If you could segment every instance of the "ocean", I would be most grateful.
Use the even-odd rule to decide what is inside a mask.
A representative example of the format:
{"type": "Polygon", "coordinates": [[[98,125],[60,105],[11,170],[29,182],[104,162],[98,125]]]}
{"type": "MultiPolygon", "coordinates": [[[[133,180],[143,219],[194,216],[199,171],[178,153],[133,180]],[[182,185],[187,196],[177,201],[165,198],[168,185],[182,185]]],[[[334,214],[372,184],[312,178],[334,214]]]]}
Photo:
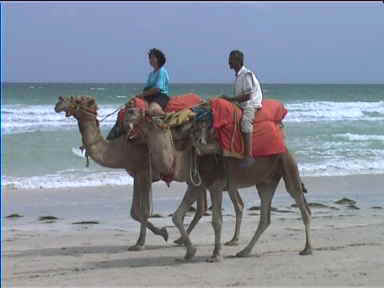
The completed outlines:
{"type": "MultiPolygon", "coordinates": [[[[143,84],[73,83],[3,83],[1,112],[2,155],[2,186],[26,189],[42,188],[81,187],[108,185],[128,185],[134,181],[122,170],[105,168],[98,165],[91,160],[89,168],[85,167],[85,159],[78,156],[75,151],[82,143],[76,120],[72,118],[65,118],[64,114],[55,113],[54,106],[59,96],[91,95],[95,97],[99,107],[99,119],[113,112],[135,95],[143,88],[143,84]]],[[[272,84],[263,84],[264,98],[281,100],[288,109],[288,113],[284,120],[286,132],[286,141],[288,148],[295,156],[302,176],[320,176],[374,174],[384,173],[384,85],[272,84]]],[[[193,92],[207,99],[223,94],[231,95],[232,84],[172,84],[170,88],[170,96],[193,92]]],[[[116,113],[101,122],[102,133],[105,137],[116,121],[116,113]]]]}

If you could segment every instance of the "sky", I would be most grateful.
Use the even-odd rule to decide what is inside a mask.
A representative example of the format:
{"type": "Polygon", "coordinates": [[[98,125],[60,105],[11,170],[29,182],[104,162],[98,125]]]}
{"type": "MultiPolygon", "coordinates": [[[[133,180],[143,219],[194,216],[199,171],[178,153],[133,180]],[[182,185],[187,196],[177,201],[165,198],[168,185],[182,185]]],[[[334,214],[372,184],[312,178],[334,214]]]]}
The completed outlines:
{"type": "Polygon", "coordinates": [[[228,53],[235,48],[244,52],[246,66],[255,72],[262,83],[384,83],[384,5],[383,1],[357,2],[142,2],[105,2],[101,1],[73,2],[29,2],[1,2],[1,81],[14,82],[109,82],[140,83],[145,82],[148,74],[152,69],[148,62],[147,51],[153,47],[163,51],[167,58],[166,66],[172,83],[231,83],[234,78],[234,71],[228,68],[228,53]]]}

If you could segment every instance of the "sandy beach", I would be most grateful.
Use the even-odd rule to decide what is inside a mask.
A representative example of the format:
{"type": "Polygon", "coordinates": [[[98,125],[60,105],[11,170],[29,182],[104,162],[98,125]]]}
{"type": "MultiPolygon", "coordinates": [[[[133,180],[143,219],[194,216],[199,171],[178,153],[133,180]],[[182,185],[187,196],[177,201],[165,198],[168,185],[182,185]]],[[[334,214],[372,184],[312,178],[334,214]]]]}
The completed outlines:
{"type": "MultiPolygon", "coordinates": [[[[273,212],[271,224],[254,248],[250,257],[244,258],[232,257],[247,244],[256,229],[259,217],[257,211],[245,210],[239,246],[233,247],[223,246],[223,261],[219,263],[207,263],[206,259],[212,254],[214,235],[209,216],[205,216],[190,236],[198,250],[195,258],[190,262],[175,261],[184,257],[185,249],[172,243],[179,235],[168,214],[162,211],[163,218],[152,218],[153,223],[167,227],[170,236],[167,243],[159,237],[148,232],[145,250],[138,252],[127,251],[127,247],[134,244],[138,236],[139,227],[129,216],[130,203],[132,187],[116,186],[112,187],[56,189],[18,190],[10,188],[3,188],[3,216],[18,213],[22,218],[3,218],[3,233],[2,246],[3,272],[2,287],[27,287],[31,286],[58,287],[75,287],[86,286],[101,287],[124,286],[188,286],[192,287],[293,286],[384,286],[384,196],[382,192],[384,175],[360,175],[339,177],[305,177],[304,181],[309,191],[306,196],[309,203],[316,202],[324,195],[335,195],[327,198],[336,201],[348,195],[356,201],[355,207],[339,205],[328,200],[326,207],[312,209],[312,244],[315,252],[310,256],[300,256],[299,252],[304,246],[304,228],[297,210],[293,207],[291,213],[273,212]],[[87,202],[95,207],[94,217],[84,213],[87,202]],[[124,215],[113,208],[113,203],[119,203],[127,207],[124,215]],[[95,220],[101,224],[74,225],[74,221],[95,220]],[[58,216],[55,221],[39,221],[38,216],[58,216]],[[79,204],[70,208],[57,209],[65,201],[79,204]],[[366,192],[378,196],[373,202],[365,201],[366,192]],[[48,203],[56,203],[57,206],[47,207],[48,203]],[[106,207],[100,204],[111,200],[106,207]]],[[[186,185],[172,183],[170,190],[163,184],[154,184],[154,201],[156,214],[156,201],[173,198],[180,200],[186,185]]],[[[234,225],[234,212],[228,209],[224,211],[223,241],[230,240],[234,225]]],[[[254,188],[241,190],[247,209],[256,203],[254,188]]],[[[284,187],[280,185],[272,205],[279,203],[279,198],[286,194],[284,187]]],[[[289,207],[294,200],[287,200],[277,208],[289,207]]],[[[191,220],[188,216],[185,223],[191,220]]]]}

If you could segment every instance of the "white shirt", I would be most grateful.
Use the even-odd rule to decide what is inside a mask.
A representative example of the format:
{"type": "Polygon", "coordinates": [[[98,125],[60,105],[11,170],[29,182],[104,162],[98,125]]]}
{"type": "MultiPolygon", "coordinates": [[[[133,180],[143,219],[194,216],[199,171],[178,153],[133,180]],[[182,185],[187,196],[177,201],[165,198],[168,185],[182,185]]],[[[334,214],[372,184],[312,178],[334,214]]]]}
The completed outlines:
{"type": "Polygon", "coordinates": [[[241,95],[250,94],[250,99],[247,101],[239,102],[240,107],[244,109],[248,107],[257,108],[261,108],[262,106],[261,102],[263,97],[261,88],[259,82],[253,72],[244,66],[238,71],[234,84],[234,91],[235,97],[241,95]]]}

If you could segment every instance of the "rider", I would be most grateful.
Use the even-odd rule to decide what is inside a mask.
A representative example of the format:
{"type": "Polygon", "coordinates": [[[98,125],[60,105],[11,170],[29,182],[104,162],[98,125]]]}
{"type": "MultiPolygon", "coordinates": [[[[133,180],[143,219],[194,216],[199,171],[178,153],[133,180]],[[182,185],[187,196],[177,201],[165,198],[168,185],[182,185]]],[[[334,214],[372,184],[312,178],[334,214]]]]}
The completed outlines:
{"type": "Polygon", "coordinates": [[[135,96],[144,99],[149,103],[149,112],[153,115],[155,114],[160,115],[165,114],[164,109],[168,103],[169,99],[168,93],[169,91],[168,86],[169,78],[167,70],[162,66],[166,63],[166,58],[162,51],[154,48],[148,52],[149,60],[150,65],[153,67],[153,71],[149,73],[146,85],[143,90],[143,92],[135,96]]]}
{"type": "Polygon", "coordinates": [[[252,155],[252,143],[253,121],[255,117],[255,112],[262,108],[262,91],[258,80],[253,72],[244,66],[244,56],[242,52],[238,50],[234,50],[230,52],[229,59],[229,67],[235,71],[236,75],[234,83],[234,97],[222,96],[222,98],[232,102],[238,102],[243,112],[243,115],[241,121],[241,129],[244,136],[245,144],[245,158],[240,166],[247,167],[253,164],[255,160],[252,155]]]}
{"type": "MultiPolygon", "coordinates": [[[[149,103],[149,112],[153,115],[160,115],[164,114],[164,109],[168,103],[169,99],[168,94],[169,90],[168,86],[169,78],[167,70],[162,66],[166,63],[166,58],[163,52],[158,49],[154,48],[148,51],[149,63],[155,69],[151,72],[149,74],[146,85],[143,90],[143,92],[135,96],[144,99],[149,103]]],[[[118,137],[123,134],[119,126],[119,119],[117,119],[115,124],[109,133],[106,139],[110,140],[118,137]]]]}

